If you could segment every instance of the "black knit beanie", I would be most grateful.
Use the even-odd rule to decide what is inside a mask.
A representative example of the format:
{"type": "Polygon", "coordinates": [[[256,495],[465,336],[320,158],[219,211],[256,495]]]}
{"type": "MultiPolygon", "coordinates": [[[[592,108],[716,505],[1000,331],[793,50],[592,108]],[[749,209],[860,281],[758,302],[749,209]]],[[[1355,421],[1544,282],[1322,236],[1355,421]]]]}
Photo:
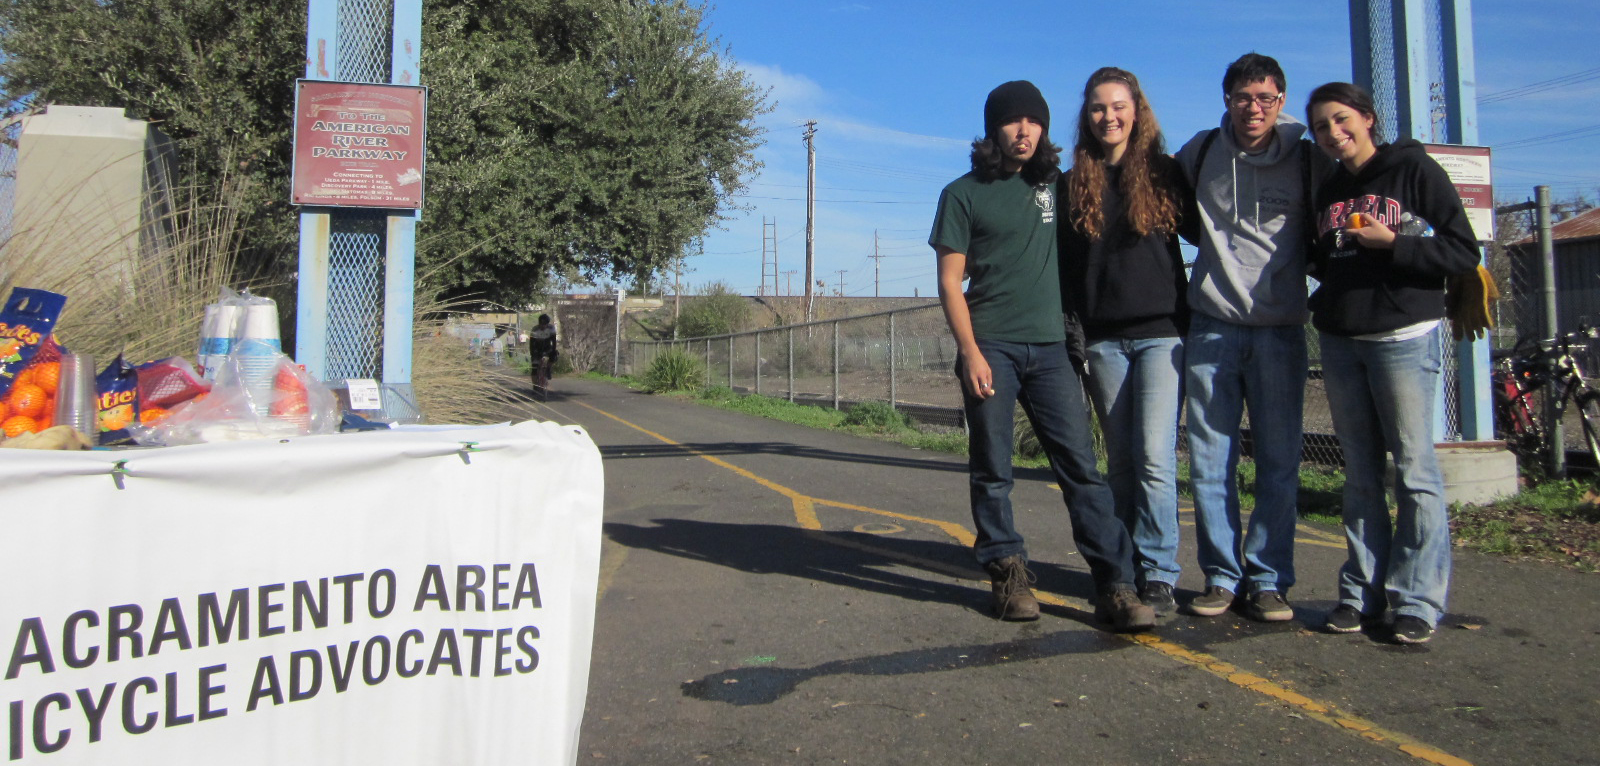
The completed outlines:
{"type": "Polygon", "coordinates": [[[1017,80],[1004,83],[990,92],[984,107],[985,138],[994,138],[998,127],[1011,119],[1022,116],[1032,117],[1039,121],[1047,135],[1049,128],[1049,108],[1040,91],[1029,81],[1017,80]]]}

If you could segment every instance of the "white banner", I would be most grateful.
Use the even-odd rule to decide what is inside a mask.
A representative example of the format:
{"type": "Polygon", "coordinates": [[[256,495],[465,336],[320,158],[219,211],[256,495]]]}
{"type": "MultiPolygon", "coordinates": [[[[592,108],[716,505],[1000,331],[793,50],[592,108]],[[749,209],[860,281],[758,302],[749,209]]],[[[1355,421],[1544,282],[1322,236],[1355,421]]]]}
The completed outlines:
{"type": "Polygon", "coordinates": [[[603,480],[599,452],[582,429],[545,422],[447,430],[392,431],[166,448],[71,453],[0,449],[0,639],[9,650],[0,693],[6,760],[35,763],[418,764],[574,764],[588,676],[601,532],[603,480]]]}

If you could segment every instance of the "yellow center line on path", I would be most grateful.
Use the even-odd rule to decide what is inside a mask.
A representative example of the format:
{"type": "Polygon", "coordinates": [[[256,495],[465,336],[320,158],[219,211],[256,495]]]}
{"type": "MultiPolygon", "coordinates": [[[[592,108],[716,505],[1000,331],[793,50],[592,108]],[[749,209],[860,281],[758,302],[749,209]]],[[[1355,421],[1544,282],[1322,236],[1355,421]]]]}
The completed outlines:
{"type": "MultiPolygon", "coordinates": [[[[1175,661],[1200,669],[1243,689],[1264,695],[1314,720],[1378,745],[1394,749],[1425,762],[1442,766],[1473,766],[1470,762],[1444,752],[1404,734],[1385,729],[1361,717],[1296,692],[1284,685],[1250,673],[1206,653],[1195,651],[1151,633],[1121,636],[1136,645],[1155,651],[1175,661]]],[[[819,540],[909,563],[965,579],[970,573],[933,560],[888,551],[866,543],[828,537],[814,511],[817,505],[856,511],[927,525],[944,532],[963,545],[971,546],[976,536],[959,524],[809,496],[637,425],[586,403],[573,401],[579,405],[669,445],[675,446],[789,498],[793,506],[797,523],[819,540]]],[[[1092,614],[1092,606],[1083,600],[1040,591],[1036,595],[1041,602],[1092,614]]],[[[1298,540],[1307,543],[1329,545],[1322,541],[1298,540]]]]}

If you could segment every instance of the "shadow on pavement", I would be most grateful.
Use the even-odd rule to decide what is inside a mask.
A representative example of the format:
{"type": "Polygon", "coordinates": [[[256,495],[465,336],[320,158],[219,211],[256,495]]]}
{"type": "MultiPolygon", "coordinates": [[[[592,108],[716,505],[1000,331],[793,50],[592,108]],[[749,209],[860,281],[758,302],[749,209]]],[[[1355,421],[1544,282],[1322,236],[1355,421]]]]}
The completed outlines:
{"type": "Polygon", "coordinates": [[[1132,648],[1130,644],[1105,633],[1073,630],[1056,632],[997,643],[939,647],[834,661],[807,668],[786,668],[762,666],[729,669],[681,684],[682,694],[692,698],[740,706],[770,704],[793,692],[803,683],[814,678],[839,675],[892,676],[954,671],[1063,656],[1132,648]]]}
{"type": "Polygon", "coordinates": [[[964,463],[942,460],[914,458],[903,458],[823,449],[786,442],[738,441],[734,442],[693,442],[673,444],[648,443],[600,446],[602,457],[607,459],[630,458],[682,457],[692,451],[700,454],[719,457],[745,455],[778,455],[803,459],[839,461],[853,464],[895,467],[966,473],[968,468],[964,463]]]}

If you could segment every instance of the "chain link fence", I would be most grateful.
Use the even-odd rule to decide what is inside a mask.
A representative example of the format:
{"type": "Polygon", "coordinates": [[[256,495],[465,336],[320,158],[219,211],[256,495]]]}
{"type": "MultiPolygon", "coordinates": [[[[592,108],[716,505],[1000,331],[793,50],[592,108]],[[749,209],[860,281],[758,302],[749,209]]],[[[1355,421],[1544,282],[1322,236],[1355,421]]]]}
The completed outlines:
{"type": "MultiPolygon", "coordinates": [[[[705,363],[707,387],[720,386],[739,392],[846,410],[860,402],[884,402],[908,414],[916,422],[939,428],[965,428],[960,388],[954,373],[956,349],[938,302],[924,306],[718,336],[671,341],[629,341],[623,355],[621,373],[642,375],[660,354],[677,350],[705,363]]],[[[1309,463],[1341,467],[1342,459],[1326,402],[1314,331],[1307,327],[1311,363],[1305,398],[1303,459],[1309,463]]],[[[1179,439],[1180,452],[1186,451],[1183,438],[1179,439]]],[[[1248,454],[1248,431],[1244,442],[1248,454]]]]}

